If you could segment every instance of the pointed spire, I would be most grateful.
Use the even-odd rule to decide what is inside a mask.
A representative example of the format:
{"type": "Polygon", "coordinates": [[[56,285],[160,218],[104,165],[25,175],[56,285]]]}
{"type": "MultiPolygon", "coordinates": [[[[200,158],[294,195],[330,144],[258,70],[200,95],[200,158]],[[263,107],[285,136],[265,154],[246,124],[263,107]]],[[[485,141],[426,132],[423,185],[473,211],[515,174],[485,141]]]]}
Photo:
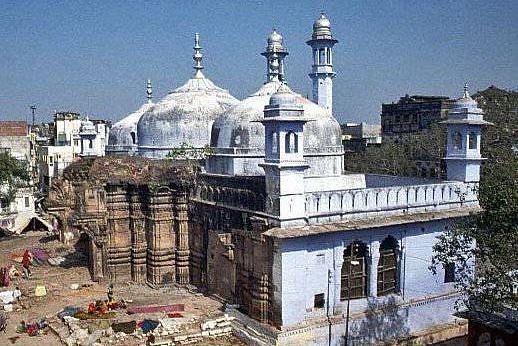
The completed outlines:
{"type": "Polygon", "coordinates": [[[469,98],[470,96],[468,90],[468,83],[466,82],[463,89],[464,89],[463,96],[463,98],[469,98]]]}
{"type": "Polygon", "coordinates": [[[147,81],[147,86],[146,90],[147,96],[147,103],[152,103],[152,95],[153,91],[152,88],[151,81],[149,78],[147,81]]]}
{"type": "Polygon", "coordinates": [[[195,61],[195,65],[194,67],[196,72],[195,73],[195,78],[203,78],[203,75],[201,71],[203,68],[202,64],[202,60],[203,56],[201,52],[202,49],[199,43],[199,34],[195,32],[194,48],[193,46],[194,50],[193,60],[195,61]]]}

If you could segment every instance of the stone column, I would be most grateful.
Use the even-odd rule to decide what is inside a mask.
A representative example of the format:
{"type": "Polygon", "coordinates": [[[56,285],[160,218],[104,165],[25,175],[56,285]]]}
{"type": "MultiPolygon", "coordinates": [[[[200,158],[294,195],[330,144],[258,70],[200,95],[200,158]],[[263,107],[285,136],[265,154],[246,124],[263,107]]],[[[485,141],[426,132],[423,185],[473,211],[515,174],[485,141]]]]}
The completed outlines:
{"type": "Polygon", "coordinates": [[[253,278],[254,284],[251,291],[251,308],[250,315],[262,323],[268,323],[269,293],[269,280],[268,275],[263,273],[260,278],[253,278]]]}
{"type": "Polygon", "coordinates": [[[163,191],[159,192],[152,192],[149,209],[148,222],[147,242],[148,246],[147,251],[147,279],[149,283],[155,285],[171,283],[175,281],[175,256],[174,254],[175,242],[173,227],[172,203],[170,191],[163,191]]]}
{"type": "Polygon", "coordinates": [[[380,245],[380,241],[372,241],[369,246],[368,267],[368,291],[367,293],[368,297],[377,297],[377,284],[378,270],[378,266],[380,255],[379,251],[380,245]]]}
{"type": "Polygon", "coordinates": [[[132,281],[139,283],[146,283],[146,252],[147,244],[145,234],[145,221],[141,203],[139,191],[137,187],[131,190],[130,201],[130,227],[132,244],[131,249],[132,266],[131,269],[132,281]]]}
{"type": "Polygon", "coordinates": [[[190,252],[189,249],[188,226],[188,215],[187,194],[184,192],[177,192],[176,196],[174,200],[175,216],[176,249],[175,253],[176,259],[176,279],[178,283],[183,284],[189,283],[189,256],[190,252]]]}

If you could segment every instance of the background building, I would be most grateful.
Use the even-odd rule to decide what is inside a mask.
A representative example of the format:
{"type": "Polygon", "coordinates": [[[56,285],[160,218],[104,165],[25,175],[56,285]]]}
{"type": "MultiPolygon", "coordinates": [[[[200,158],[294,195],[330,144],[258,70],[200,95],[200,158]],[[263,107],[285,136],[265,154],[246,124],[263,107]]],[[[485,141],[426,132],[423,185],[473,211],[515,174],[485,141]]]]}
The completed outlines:
{"type": "Polygon", "coordinates": [[[389,139],[414,133],[427,128],[433,123],[446,119],[448,111],[456,100],[443,96],[432,96],[412,95],[414,96],[405,95],[396,103],[386,104],[382,104],[381,123],[381,132],[383,137],[389,139]]]}
{"type": "Polygon", "coordinates": [[[24,121],[0,121],[0,151],[7,152],[15,158],[21,161],[30,162],[30,139],[28,131],[28,124],[24,121]]]}
{"type": "Polygon", "coordinates": [[[367,146],[379,145],[382,143],[381,130],[381,126],[377,124],[368,124],[361,122],[363,123],[355,124],[351,123],[341,124],[342,136],[342,142],[344,146],[345,151],[361,152],[366,150],[367,146]]]}

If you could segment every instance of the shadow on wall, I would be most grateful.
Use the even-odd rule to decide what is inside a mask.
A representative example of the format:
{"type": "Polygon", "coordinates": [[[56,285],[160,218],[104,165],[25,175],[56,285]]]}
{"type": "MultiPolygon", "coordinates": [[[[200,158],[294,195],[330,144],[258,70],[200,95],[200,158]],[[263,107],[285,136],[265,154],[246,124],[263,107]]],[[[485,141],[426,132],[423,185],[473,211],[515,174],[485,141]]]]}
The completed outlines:
{"type": "MultiPolygon", "coordinates": [[[[396,339],[404,337],[409,335],[409,329],[406,325],[408,313],[406,309],[399,309],[394,296],[389,297],[370,299],[365,314],[365,318],[357,323],[352,324],[349,333],[349,345],[356,345],[374,344],[380,341],[396,339]]],[[[345,336],[344,334],[342,344],[345,345],[345,336]]]]}

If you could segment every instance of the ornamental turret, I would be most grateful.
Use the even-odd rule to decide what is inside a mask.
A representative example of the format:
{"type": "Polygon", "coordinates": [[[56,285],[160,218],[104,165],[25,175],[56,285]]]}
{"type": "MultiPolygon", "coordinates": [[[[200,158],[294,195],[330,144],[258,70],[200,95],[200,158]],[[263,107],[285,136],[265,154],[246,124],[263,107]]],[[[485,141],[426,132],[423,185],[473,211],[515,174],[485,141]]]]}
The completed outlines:
{"type": "Polygon", "coordinates": [[[284,58],[290,53],[286,50],[283,45],[283,37],[274,29],[272,33],[268,36],[267,43],[266,51],[260,54],[267,58],[267,67],[266,74],[267,78],[266,82],[276,81],[285,82],[284,69],[284,58]]]}
{"type": "Polygon", "coordinates": [[[320,16],[313,24],[313,29],[312,38],[306,42],[312,49],[313,57],[312,72],[308,75],[312,80],[312,101],[327,109],[332,115],[333,101],[333,83],[332,79],[336,76],[333,70],[333,63],[332,48],[338,41],[334,39],[331,30],[331,25],[329,19],[322,12],[320,16]]]}
{"type": "Polygon", "coordinates": [[[481,136],[482,126],[487,125],[492,125],[492,123],[483,120],[483,110],[478,107],[476,102],[469,96],[467,83],[464,87],[464,92],[462,97],[458,99],[448,113],[448,119],[442,122],[447,125],[447,148],[445,157],[447,168],[447,179],[450,180],[466,182],[478,182],[480,179],[480,166],[483,159],[481,156],[481,136]]]}
{"type": "Polygon", "coordinates": [[[305,214],[304,181],[305,171],[310,167],[304,158],[304,148],[303,137],[304,125],[309,119],[305,118],[303,105],[298,103],[297,95],[292,92],[287,85],[281,85],[277,92],[270,97],[269,104],[264,107],[264,118],[262,122],[265,128],[265,163],[259,165],[264,168],[266,185],[267,199],[265,208],[266,212],[272,216],[271,224],[281,227],[301,226],[305,224],[304,218],[305,214]]]}

